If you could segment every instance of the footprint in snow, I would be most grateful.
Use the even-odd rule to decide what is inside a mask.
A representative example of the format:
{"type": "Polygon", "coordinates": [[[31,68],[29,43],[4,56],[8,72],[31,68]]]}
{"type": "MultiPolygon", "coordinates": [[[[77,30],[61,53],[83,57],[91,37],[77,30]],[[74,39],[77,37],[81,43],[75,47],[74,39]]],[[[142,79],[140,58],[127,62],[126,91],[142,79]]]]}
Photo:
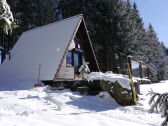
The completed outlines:
{"type": "Polygon", "coordinates": [[[47,112],[49,110],[46,109],[41,110],[47,112]]]}
{"type": "Polygon", "coordinates": [[[31,112],[24,111],[21,113],[16,113],[16,115],[25,116],[25,117],[30,116],[28,115],[35,113],[33,111],[31,112]]]}

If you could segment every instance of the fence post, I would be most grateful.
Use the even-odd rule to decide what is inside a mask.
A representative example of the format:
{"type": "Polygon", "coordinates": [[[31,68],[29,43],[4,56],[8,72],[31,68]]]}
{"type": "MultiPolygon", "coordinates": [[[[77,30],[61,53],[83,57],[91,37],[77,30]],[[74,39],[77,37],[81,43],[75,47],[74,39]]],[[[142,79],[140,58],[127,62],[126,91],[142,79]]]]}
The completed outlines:
{"type": "MultiPolygon", "coordinates": [[[[132,74],[132,62],[131,64],[132,56],[130,55],[128,56],[127,57],[128,66],[129,68],[131,76],[132,74]]],[[[130,75],[129,78],[131,79],[130,75]]]]}
{"type": "Polygon", "coordinates": [[[140,77],[142,80],[143,76],[142,73],[143,75],[142,70],[142,61],[139,61],[139,71],[140,77]]]}
{"type": "Polygon", "coordinates": [[[132,56],[128,56],[127,58],[128,62],[128,73],[130,81],[130,84],[132,92],[133,103],[136,105],[137,103],[137,98],[136,97],[137,95],[134,83],[132,77],[132,66],[131,62],[132,56]]]}
{"type": "Polygon", "coordinates": [[[117,69],[116,73],[119,74],[120,74],[120,67],[117,67],[117,69]]]}
{"type": "Polygon", "coordinates": [[[150,76],[150,72],[151,72],[148,64],[147,67],[147,75],[148,79],[152,78],[150,76]]]}

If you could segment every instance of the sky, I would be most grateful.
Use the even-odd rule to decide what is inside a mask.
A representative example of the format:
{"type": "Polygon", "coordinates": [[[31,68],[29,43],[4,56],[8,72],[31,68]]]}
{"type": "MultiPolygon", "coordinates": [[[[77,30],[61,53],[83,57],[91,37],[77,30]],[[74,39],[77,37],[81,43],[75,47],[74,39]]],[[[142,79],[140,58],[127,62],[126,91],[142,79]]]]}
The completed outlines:
{"type": "Polygon", "coordinates": [[[155,30],[158,35],[159,40],[162,42],[164,42],[165,46],[168,47],[168,0],[131,0],[134,1],[137,3],[138,8],[140,12],[140,14],[143,19],[145,26],[145,27],[149,27],[148,26],[150,22],[153,26],[155,30]]]}

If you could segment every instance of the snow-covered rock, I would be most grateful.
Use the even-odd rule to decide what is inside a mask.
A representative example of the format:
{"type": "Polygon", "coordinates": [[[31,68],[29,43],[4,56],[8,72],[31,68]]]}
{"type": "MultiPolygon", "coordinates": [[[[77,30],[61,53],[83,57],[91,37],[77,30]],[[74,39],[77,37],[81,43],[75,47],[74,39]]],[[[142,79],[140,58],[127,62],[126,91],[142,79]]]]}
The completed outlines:
{"type": "Polygon", "coordinates": [[[118,81],[113,82],[102,80],[100,84],[100,85],[103,90],[108,92],[117,102],[118,103],[121,105],[125,106],[128,105],[126,106],[130,105],[134,105],[133,99],[132,96],[132,91],[126,88],[123,88],[118,82],[118,81]]]}
{"type": "Polygon", "coordinates": [[[115,81],[119,81],[117,82],[124,88],[131,89],[129,82],[129,80],[127,76],[119,74],[107,73],[97,72],[93,72],[88,75],[88,80],[92,81],[95,80],[105,80],[110,81],[114,83],[115,81]]]}

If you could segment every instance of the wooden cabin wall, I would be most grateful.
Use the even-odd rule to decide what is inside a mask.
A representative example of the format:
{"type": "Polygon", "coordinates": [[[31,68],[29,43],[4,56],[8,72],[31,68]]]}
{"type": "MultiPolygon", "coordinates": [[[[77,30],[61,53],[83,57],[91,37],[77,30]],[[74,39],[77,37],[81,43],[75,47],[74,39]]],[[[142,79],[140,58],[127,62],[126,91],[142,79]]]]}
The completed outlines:
{"type": "Polygon", "coordinates": [[[58,80],[63,79],[74,79],[74,67],[72,66],[66,66],[66,55],[63,60],[63,63],[61,67],[60,66],[60,70],[56,78],[55,79],[55,80],[60,79],[58,80]]]}

